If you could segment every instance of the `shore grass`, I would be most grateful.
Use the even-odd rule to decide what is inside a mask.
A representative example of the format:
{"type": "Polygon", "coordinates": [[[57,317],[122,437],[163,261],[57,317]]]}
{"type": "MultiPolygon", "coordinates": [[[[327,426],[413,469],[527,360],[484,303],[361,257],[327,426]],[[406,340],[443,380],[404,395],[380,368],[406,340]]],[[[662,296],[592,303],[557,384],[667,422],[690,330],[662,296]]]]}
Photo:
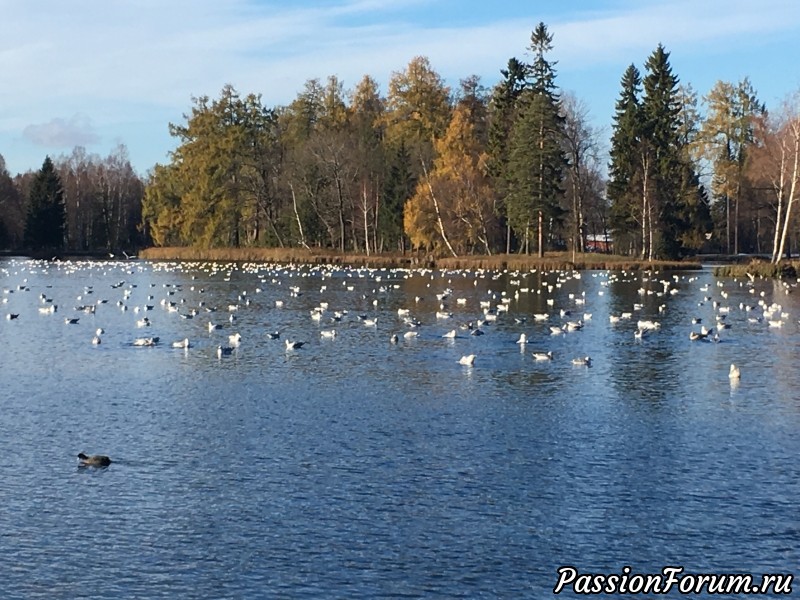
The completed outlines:
{"type": "Polygon", "coordinates": [[[777,265],[767,261],[761,260],[754,260],[745,264],[736,264],[724,265],[714,268],[714,275],[720,277],[726,277],[743,278],[748,277],[782,279],[796,279],[800,270],[800,261],[783,261],[777,265]]]}
{"type": "Polygon", "coordinates": [[[639,261],[630,257],[591,253],[578,254],[574,255],[570,252],[549,252],[543,259],[534,256],[514,254],[486,255],[472,255],[460,257],[441,257],[412,253],[383,253],[370,255],[354,253],[343,253],[327,250],[296,248],[221,248],[207,249],[188,247],[150,247],[138,253],[141,258],[153,260],[244,262],[268,262],[286,264],[330,264],[377,268],[412,268],[514,270],[585,270],[589,269],[610,270],[688,270],[699,269],[701,265],[696,261],[639,261]]]}

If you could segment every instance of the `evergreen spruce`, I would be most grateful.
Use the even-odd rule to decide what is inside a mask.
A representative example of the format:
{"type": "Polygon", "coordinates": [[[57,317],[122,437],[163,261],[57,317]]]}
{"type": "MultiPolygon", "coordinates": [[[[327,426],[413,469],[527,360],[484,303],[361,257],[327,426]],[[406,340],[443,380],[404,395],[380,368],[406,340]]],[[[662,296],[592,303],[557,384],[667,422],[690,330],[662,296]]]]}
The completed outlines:
{"type": "Polygon", "coordinates": [[[688,137],[681,116],[682,107],[678,86],[678,78],[672,72],[668,54],[660,44],[646,62],[647,73],[642,81],[634,65],[629,66],[622,79],[622,91],[616,105],[609,172],[608,196],[611,201],[613,224],[618,250],[629,249],[648,259],[661,258],[676,259],[698,249],[711,224],[707,198],[690,158],[688,137]],[[638,98],[640,82],[645,91],[641,103],[638,98]]]}
{"type": "Polygon", "coordinates": [[[42,167],[33,180],[29,194],[29,199],[24,238],[26,246],[33,250],[62,250],[65,242],[64,237],[66,218],[62,184],[51,160],[48,155],[44,161],[42,167]]]}
{"type": "Polygon", "coordinates": [[[655,185],[652,189],[651,238],[648,258],[678,259],[689,251],[687,242],[693,228],[710,226],[710,216],[704,191],[689,159],[686,143],[681,137],[680,119],[681,105],[678,92],[678,78],[673,74],[669,61],[669,54],[660,44],[646,62],[647,74],[643,81],[645,96],[642,105],[644,124],[653,152],[654,181],[655,185]]]}
{"type": "Polygon", "coordinates": [[[403,251],[406,247],[406,240],[403,228],[403,207],[407,200],[413,196],[416,185],[416,180],[413,173],[412,160],[405,143],[401,141],[391,159],[387,177],[385,181],[383,193],[383,201],[379,209],[379,228],[389,243],[403,251]]]}
{"type": "Polygon", "coordinates": [[[543,22],[532,32],[530,49],[534,56],[534,61],[528,68],[528,85],[520,97],[520,111],[511,133],[508,169],[510,186],[508,200],[508,218],[518,237],[522,237],[524,250],[528,252],[533,230],[538,232],[538,253],[540,257],[544,256],[544,227],[560,218],[559,200],[562,194],[563,170],[567,162],[562,145],[564,119],[560,112],[559,97],[555,83],[554,63],[548,62],[544,56],[552,49],[552,38],[543,22]]]}
{"type": "Polygon", "coordinates": [[[641,163],[639,149],[642,133],[642,119],[640,99],[641,89],[641,76],[639,71],[632,63],[626,70],[622,78],[620,96],[616,103],[610,152],[609,179],[607,186],[607,194],[611,208],[610,212],[616,247],[619,251],[625,247],[641,251],[637,224],[641,224],[640,187],[641,163]]]}
{"type": "Polygon", "coordinates": [[[489,124],[487,152],[488,156],[487,165],[488,171],[493,183],[496,201],[495,212],[506,231],[506,253],[511,251],[511,230],[508,218],[508,200],[511,187],[510,176],[508,169],[509,142],[513,125],[518,112],[518,101],[525,87],[526,73],[526,66],[515,58],[510,58],[506,69],[501,69],[503,79],[493,89],[489,107],[489,124]]]}

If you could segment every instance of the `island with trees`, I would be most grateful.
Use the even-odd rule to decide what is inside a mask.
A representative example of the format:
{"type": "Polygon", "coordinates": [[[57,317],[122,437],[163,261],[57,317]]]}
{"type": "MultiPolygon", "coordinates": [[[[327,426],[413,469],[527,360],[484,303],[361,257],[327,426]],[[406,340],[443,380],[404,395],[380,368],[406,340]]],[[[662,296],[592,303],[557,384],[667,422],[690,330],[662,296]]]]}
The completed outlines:
{"type": "Polygon", "coordinates": [[[660,43],[639,67],[633,63],[623,71],[609,136],[591,122],[585,102],[558,86],[557,64],[549,57],[555,37],[542,22],[533,29],[526,54],[530,62],[511,57],[490,89],[472,74],[452,90],[424,56],[414,57],[404,69],[392,73],[384,96],[373,76],[366,75],[350,90],[335,76],[310,80],[288,106],[265,107],[258,92],[243,94],[227,84],[216,98],[197,96],[181,122],[167,125],[176,144],[167,161],[140,175],[132,167],[123,145],[103,159],[78,146],[67,156],[45,158],[41,170],[11,176],[0,155],[0,250],[43,254],[134,252],[151,246],[163,256],[191,252],[251,252],[266,249],[277,257],[306,252],[371,257],[390,255],[466,259],[474,257],[613,254],[637,261],[681,260],[703,254],[758,255],[774,266],[798,250],[797,200],[800,175],[800,91],[769,111],[747,78],[737,82],[718,81],[703,97],[681,81],[670,65],[670,54],[660,43]]]}

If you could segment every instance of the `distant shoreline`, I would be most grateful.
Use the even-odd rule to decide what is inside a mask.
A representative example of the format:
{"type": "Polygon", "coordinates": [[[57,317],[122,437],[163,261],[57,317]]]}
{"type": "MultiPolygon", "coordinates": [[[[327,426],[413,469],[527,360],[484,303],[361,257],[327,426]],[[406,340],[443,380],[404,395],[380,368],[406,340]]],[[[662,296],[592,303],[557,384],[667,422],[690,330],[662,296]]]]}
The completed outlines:
{"type": "Polygon", "coordinates": [[[702,268],[701,262],[696,260],[676,261],[643,261],[621,256],[591,253],[577,254],[574,261],[571,252],[550,252],[543,258],[528,255],[506,254],[488,256],[484,255],[471,255],[460,257],[442,257],[413,253],[382,253],[369,255],[354,253],[341,253],[329,250],[296,248],[223,248],[205,249],[189,247],[150,247],[139,252],[139,258],[150,260],[257,262],[270,262],[286,264],[302,264],[323,265],[328,264],[375,268],[479,269],[494,270],[561,270],[565,269],[586,270],[592,269],[603,270],[696,270],[702,268]]]}
{"type": "Polygon", "coordinates": [[[630,257],[597,253],[575,254],[574,261],[572,252],[549,252],[543,259],[533,255],[510,254],[486,255],[469,255],[458,257],[437,256],[421,253],[381,253],[368,255],[361,253],[343,253],[327,249],[283,248],[213,248],[207,249],[191,247],[152,247],[143,249],[137,255],[113,254],[98,252],[66,252],[55,255],[48,253],[28,253],[17,251],[0,251],[0,257],[69,260],[120,260],[137,258],[156,261],[264,262],[282,264],[333,265],[372,268],[418,268],[456,270],[528,271],[533,270],[608,270],[625,271],[662,270],[666,271],[697,270],[713,265],[715,276],[738,277],[752,276],[787,279],[795,278],[800,271],[800,260],[783,260],[780,265],[772,265],[763,257],[739,255],[702,255],[679,261],[643,261],[630,257]]]}

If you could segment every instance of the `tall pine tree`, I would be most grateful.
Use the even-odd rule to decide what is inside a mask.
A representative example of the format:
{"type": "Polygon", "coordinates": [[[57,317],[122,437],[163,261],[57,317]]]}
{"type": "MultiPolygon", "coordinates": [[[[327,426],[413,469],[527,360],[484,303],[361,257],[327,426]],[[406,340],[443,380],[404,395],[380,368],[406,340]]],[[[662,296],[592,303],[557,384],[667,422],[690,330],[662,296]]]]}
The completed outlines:
{"type": "Polygon", "coordinates": [[[508,167],[509,143],[512,128],[518,112],[518,101],[525,87],[526,75],[526,66],[516,58],[510,58],[506,69],[501,70],[503,78],[493,89],[489,106],[488,155],[487,166],[495,192],[495,213],[501,220],[506,232],[506,254],[511,251],[511,228],[508,216],[508,199],[511,186],[508,167]]]}
{"type": "Polygon", "coordinates": [[[644,130],[652,149],[653,185],[648,207],[648,258],[679,258],[691,250],[690,239],[698,237],[692,232],[710,227],[710,216],[705,195],[690,159],[685,140],[680,135],[680,123],[681,105],[678,88],[679,78],[673,74],[669,59],[669,53],[660,44],[645,63],[647,74],[643,81],[645,95],[642,104],[644,130]]]}
{"type": "Polygon", "coordinates": [[[617,102],[612,143],[608,192],[612,207],[612,216],[618,249],[626,248],[648,259],[661,258],[678,258],[699,248],[706,232],[710,229],[710,215],[706,196],[692,163],[681,112],[682,107],[677,78],[672,72],[668,54],[660,44],[646,62],[647,75],[641,81],[634,65],[629,66],[623,77],[621,95],[617,102]],[[640,82],[644,90],[644,98],[639,103],[638,96],[640,82]]]}
{"type": "Polygon", "coordinates": [[[55,170],[53,163],[48,155],[44,161],[42,167],[34,178],[30,188],[28,208],[25,229],[25,243],[28,248],[34,250],[62,250],[65,242],[64,237],[66,217],[63,188],[59,177],[55,170]]]}
{"type": "Polygon", "coordinates": [[[640,234],[643,216],[641,208],[641,155],[642,119],[640,99],[641,89],[641,76],[639,70],[632,64],[626,69],[621,82],[622,90],[616,103],[610,153],[609,178],[607,193],[611,206],[611,219],[617,252],[625,248],[635,252],[642,252],[642,240],[640,234]]]}
{"type": "Polygon", "coordinates": [[[528,253],[532,231],[538,231],[538,256],[544,256],[544,227],[560,218],[559,199],[562,194],[563,170],[567,162],[562,145],[564,119],[560,114],[559,97],[555,83],[554,63],[547,61],[545,56],[552,48],[553,37],[543,22],[532,32],[530,48],[534,58],[533,63],[528,66],[528,84],[520,98],[520,112],[511,133],[508,166],[510,186],[508,201],[508,218],[518,237],[522,237],[524,250],[528,253]]]}

